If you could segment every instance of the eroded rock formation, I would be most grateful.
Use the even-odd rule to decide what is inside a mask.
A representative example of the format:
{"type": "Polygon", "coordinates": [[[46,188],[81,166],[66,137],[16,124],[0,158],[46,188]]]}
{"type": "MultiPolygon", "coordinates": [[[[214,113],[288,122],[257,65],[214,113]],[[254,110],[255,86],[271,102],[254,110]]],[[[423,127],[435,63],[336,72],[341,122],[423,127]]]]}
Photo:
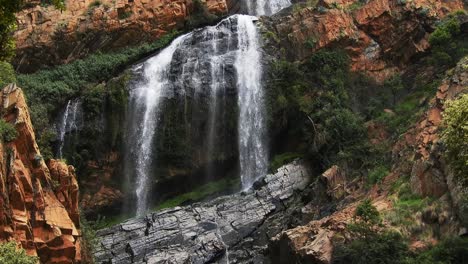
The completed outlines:
{"type": "Polygon", "coordinates": [[[229,256],[235,256],[237,263],[244,263],[262,257],[260,253],[262,249],[266,249],[267,237],[272,236],[284,229],[292,217],[289,213],[294,206],[294,201],[300,198],[300,191],[306,187],[309,180],[309,173],[305,166],[299,162],[294,162],[279,169],[277,173],[266,176],[256,184],[257,189],[218,198],[208,202],[196,203],[189,206],[173,208],[150,214],[143,218],[132,219],[110,228],[99,231],[98,236],[101,242],[95,256],[98,263],[219,263],[224,263],[229,256]]]}
{"type": "Polygon", "coordinates": [[[78,186],[73,166],[67,165],[60,161],[52,160],[46,164],[42,158],[35,137],[27,105],[22,90],[13,85],[9,85],[1,91],[1,110],[2,118],[8,122],[14,124],[18,134],[14,141],[0,144],[0,241],[16,240],[30,255],[36,255],[40,257],[41,263],[80,263],[80,241],[78,203],[78,186]]]}
{"type": "MultiPolygon", "coordinates": [[[[455,217],[462,193],[460,186],[454,183],[452,174],[444,160],[440,143],[440,128],[442,124],[442,114],[445,102],[456,98],[461,94],[468,91],[468,58],[464,57],[458,64],[456,68],[449,71],[443,82],[439,87],[436,95],[431,101],[430,107],[415,126],[406,133],[393,147],[393,168],[380,187],[375,186],[368,194],[362,191],[348,191],[346,199],[350,201],[358,201],[369,196],[378,210],[383,211],[389,210],[392,206],[392,202],[389,198],[389,188],[400,177],[411,175],[411,189],[416,193],[424,197],[428,196],[438,198],[443,208],[438,214],[433,208],[426,208],[423,214],[418,217],[418,221],[435,222],[439,230],[444,234],[458,234],[460,226],[455,217]]],[[[334,213],[326,217],[313,220],[308,223],[283,232],[272,239],[269,252],[273,263],[290,263],[291,258],[302,263],[331,263],[334,246],[346,239],[346,225],[352,221],[358,202],[347,202],[343,200],[342,207],[337,209],[334,213]]],[[[327,194],[332,197],[337,193],[329,191],[336,189],[341,178],[337,167],[332,167],[321,177],[326,179],[328,190],[327,194]]],[[[411,240],[411,246],[416,247],[423,242],[411,240]]],[[[360,187],[365,185],[361,182],[360,187]]],[[[427,224],[425,228],[430,228],[427,224]]]]}
{"type": "MultiPolygon", "coordinates": [[[[193,10],[193,0],[157,0],[153,1],[143,0],[66,0],[66,10],[61,11],[52,6],[45,6],[39,5],[38,1],[30,1],[26,8],[17,14],[18,29],[15,33],[17,49],[17,55],[14,63],[18,66],[20,71],[33,71],[44,65],[49,66],[69,62],[98,50],[113,50],[148,41],[153,41],[172,30],[183,28],[186,20],[191,14],[193,10]]],[[[219,15],[228,13],[227,1],[223,0],[202,0],[210,12],[219,15]]]]}
{"type": "Polygon", "coordinates": [[[375,0],[364,3],[357,1],[320,1],[318,7],[308,7],[291,11],[288,15],[284,14],[268,18],[264,16],[263,21],[268,31],[275,34],[277,43],[286,57],[292,60],[303,60],[319,49],[338,47],[346,49],[351,56],[353,70],[362,72],[372,76],[377,80],[383,80],[404,67],[416,55],[425,52],[429,47],[428,38],[433,29],[434,22],[452,12],[463,8],[463,2],[458,0],[450,1],[429,1],[423,0],[413,1],[381,0],[375,0]]]}

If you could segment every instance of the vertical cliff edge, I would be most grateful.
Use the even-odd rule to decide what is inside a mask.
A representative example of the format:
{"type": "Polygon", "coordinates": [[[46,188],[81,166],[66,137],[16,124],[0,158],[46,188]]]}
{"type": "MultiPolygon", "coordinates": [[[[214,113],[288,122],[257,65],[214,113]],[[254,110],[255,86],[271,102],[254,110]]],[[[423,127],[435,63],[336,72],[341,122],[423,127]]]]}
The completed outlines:
{"type": "Polygon", "coordinates": [[[22,90],[12,83],[1,91],[1,115],[5,121],[15,126],[18,135],[12,142],[0,142],[0,241],[16,241],[31,255],[39,256],[41,263],[81,263],[78,200],[78,187],[74,167],[66,164],[62,161],[52,160],[45,163],[38,147],[25,98],[22,90]]]}

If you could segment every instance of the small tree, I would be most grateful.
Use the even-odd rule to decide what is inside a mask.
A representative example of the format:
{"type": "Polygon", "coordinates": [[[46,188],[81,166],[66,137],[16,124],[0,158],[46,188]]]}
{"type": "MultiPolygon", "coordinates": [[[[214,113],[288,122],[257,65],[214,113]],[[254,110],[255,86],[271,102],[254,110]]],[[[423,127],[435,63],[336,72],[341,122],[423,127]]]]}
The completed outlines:
{"type": "Polygon", "coordinates": [[[17,131],[13,125],[0,119],[0,137],[2,141],[6,142],[10,142],[14,140],[17,136],[17,131]]]}
{"type": "Polygon", "coordinates": [[[369,224],[374,225],[379,223],[380,221],[380,215],[378,211],[375,206],[373,206],[371,201],[370,199],[366,199],[358,205],[355,212],[355,218],[358,218],[367,224],[369,224]]]}
{"type": "Polygon", "coordinates": [[[447,159],[450,165],[463,185],[468,185],[468,94],[465,94],[456,100],[452,101],[447,101],[445,105],[446,108],[443,114],[444,129],[442,135],[442,137],[447,148],[447,159]]]}
{"type": "Polygon", "coordinates": [[[27,255],[24,249],[20,248],[18,248],[15,242],[8,242],[6,243],[0,244],[0,263],[5,264],[37,264],[39,260],[38,259],[37,257],[27,255]]]}

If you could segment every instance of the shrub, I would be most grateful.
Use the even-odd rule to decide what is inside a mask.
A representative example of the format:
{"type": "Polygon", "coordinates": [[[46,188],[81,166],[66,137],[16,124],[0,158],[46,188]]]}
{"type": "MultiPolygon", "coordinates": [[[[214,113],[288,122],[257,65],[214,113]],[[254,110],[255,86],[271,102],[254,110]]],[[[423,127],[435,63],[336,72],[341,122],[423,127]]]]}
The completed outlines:
{"type": "Polygon", "coordinates": [[[453,101],[447,101],[445,105],[445,110],[443,114],[444,129],[442,134],[444,142],[447,148],[447,158],[449,163],[454,170],[458,178],[464,185],[468,185],[468,94],[464,94],[459,98],[453,101]]]}
{"type": "Polygon", "coordinates": [[[379,183],[384,179],[384,177],[388,175],[389,171],[389,170],[386,166],[380,165],[376,167],[368,173],[367,182],[372,185],[379,183]]]}
{"type": "Polygon", "coordinates": [[[215,15],[210,13],[206,5],[200,0],[194,0],[193,3],[193,12],[188,18],[186,21],[186,26],[190,29],[196,28],[199,27],[210,24],[217,20],[219,18],[215,15]]]}
{"type": "Polygon", "coordinates": [[[84,216],[80,214],[80,225],[82,237],[82,246],[81,251],[82,259],[84,263],[94,263],[94,256],[93,254],[98,243],[98,240],[96,236],[96,231],[92,223],[86,220],[84,216]]]}
{"type": "Polygon", "coordinates": [[[439,66],[452,66],[462,57],[468,52],[466,34],[461,34],[460,17],[466,16],[466,14],[456,13],[449,16],[439,24],[429,38],[429,42],[432,48],[432,55],[430,59],[431,62],[439,66]]]}
{"type": "Polygon", "coordinates": [[[75,61],[69,64],[59,66],[49,70],[42,70],[32,74],[26,74],[18,75],[18,83],[23,89],[27,97],[32,119],[39,142],[42,143],[41,150],[46,147],[51,143],[42,139],[42,135],[47,135],[53,114],[58,112],[60,108],[64,106],[68,100],[79,95],[89,87],[94,87],[98,83],[109,79],[123,70],[129,65],[159,49],[169,44],[171,40],[177,36],[178,32],[175,31],[168,34],[151,44],[143,44],[137,47],[130,48],[126,48],[118,52],[106,53],[97,52],[84,59],[75,61]]]}
{"type": "Polygon", "coordinates": [[[5,264],[37,264],[38,262],[38,258],[33,256],[28,256],[23,248],[18,248],[16,243],[14,242],[8,242],[6,243],[0,243],[0,263],[5,264]]]}
{"type": "Polygon", "coordinates": [[[380,215],[378,211],[375,206],[373,206],[371,201],[370,199],[366,199],[360,203],[357,207],[355,212],[355,216],[366,223],[371,224],[376,224],[380,222],[380,215]]]}
{"type": "Polygon", "coordinates": [[[332,263],[337,264],[393,264],[404,263],[405,258],[408,256],[409,252],[408,247],[403,238],[399,233],[386,231],[382,233],[370,233],[365,237],[361,237],[352,241],[348,244],[338,245],[334,251],[334,254],[332,263]]]}
{"type": "Polygon", "coordinates": [[[9,63],[4,61],[0,61],[0,89],[1,89],[5,86],[10,83],[15,83],[16,81],[15,72],[12,65],[9,63]]]}
{"type": "Polygon", "coordinates": [[[468,257],[468,238],[456,237],[450,237],[443,240],[438,244],[430,249],[419,254],[414,257],[408,259],[407,264],[431,264],[435,263],[440,264],[462,264],[467,263],[468,257]]]}
{"type": "Polygon", "coordinates": [[[284,165],[298,158],[300,158],[303,156],[302,155],[298,153],[294,153],[288,152],[278,155],[274,156],[270,164],[270,172],[274,172],[279,168],[284,165]]]}
{"type": "Polygon", "coordinates": [[[17,131],[15,127],[11,124],[3,120],[0,120],[0,135],[1,139],[5,142],[10,142],[17,138],[17,131]]]}

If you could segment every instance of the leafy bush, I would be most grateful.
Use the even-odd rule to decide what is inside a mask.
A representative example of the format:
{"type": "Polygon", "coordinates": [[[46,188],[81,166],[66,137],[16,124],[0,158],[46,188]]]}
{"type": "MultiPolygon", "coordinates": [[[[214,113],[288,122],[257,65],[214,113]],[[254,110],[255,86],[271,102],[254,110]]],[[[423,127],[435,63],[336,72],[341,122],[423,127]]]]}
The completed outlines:
{"type": "Polygon", "coordinates": [[[357,207],[355,212],[355,216],[366,223],[371,224],[376,224],[380,222],[380,215],[378,211],[375,206],[373,206],[371,201],[370,199],[366,199],[360,203],[357,207]]]}
{"type": "Polygon", "coordinates": [[[193,3],[193,13],[187,18],[186,23],[187,28],[190,29],[197,28],[206,25],[210,24],[216,21],[219,18],[215,15],[210,13],[206,5],[200,0],[194,0],[193,3]]]}
{"type": "Polygon", "coordinates": [[[449,16],[439,24],[429,38],[429,42],[432,47],[432,54],[430,61],[434,64],[441,66],[454,66],[455,63],[468,52],[468,47],[466,34],[462,34],[460,26],[460,17],[466,17],[466,14],[462,13],[456,13],[449,16]]]}
{"type": "Polygon", "coordinates": [[[15,70],[14,72],[13,66],[9,63],[4,61],[0,61],[0,89],[1,89],[6,85],[10,83],[15,83],[16,81],[15,70]]]}
{"type": "Polygon", "coordinates": [[[320,169],[324,169],[334,164],[341,165],[345,168],[350,167],[361,167],[369,150],[363,118],[353,109],[348,91],[354,90],[356,86],[363,87],[368,85],[367,81],[357,82],[356,74],[349,72],[349,58],[343,50],[320,50],[312,55],[304,64],[292,63],[284,61],[277,61],[272,68],[272,78],[273,82],[269,84],[267,90],[267,106],[270,131],[280,131],[284,129],[289,138],[300,139],[300,145],[296,151],[301,152],[320,169]]]}
{"type": "Polygon", "coordinates": [[[17,136],[17,131],[15,127],[11,124],[7,122],[2,119],[0,119],[0,135],[1,139],[5,142],[9,142],[14,140],[17,136]]]}
{"type": "Polygon", "coordinates": [[[443,114],[444,129],[443,134],[443,139],[447,148],[447,155],[449,163],[454,170],[459,179],[463,184],[468,185],[468,94],[464,94],[459,98],[453,101],[446,102],[445,106],[445,110],[443,114]]]}
{"type": "Polygon", "coordinates": [[[91,222],[87,221],[87,220],[84,216],[80,214],[80,225],[82,237],[82,247],[81,251],[82,259],[84,263],[94,263],[94,256],[93,254],[97,245],[98,241],[97,237],[96,236],[96,230],[91,222]]]}
{"type": "Polygon", "coordinates": [[[405,263],[410,264],[435,264],[433,263],[442,264],[462,264],[467,263],[468,259],[468,238],[456,237],[450,237],[445,239],[435,246],[413,257],[407,259],[405,263]]]}
{"type": "Polygon", "coordinates": [[[85,90],[90,87],[94,87],[96,83],[108,80],[131,64],[159,49],[164,47],[174,38],[180,33],[173,32],[168,34],[151,44],[144,44],[140,46],[131,48],[127,48],[119,52],[107,53],[96,53],[84,59],[75,61],[69,64],[59,66],[49,70],[42,70],[32,74],[18,75],[18,82],[20,87],[22,87],[27,97],[32,119],[40,145],[41,150],[50,147],[50,143],[41,137],[50,133],[49,129],[51,122],[50,118],[62,108],[68,100],[79,95],[85,90]]]}
{"type": "Polygon", "coordinates": [[[340,245],[335,249],[332,263],[337,264],[393,264],[404,263],[405,260],[409,253],[407,244],[404,242],[403,238],[399,233],[386,231],[381,233],[373,232],[367,233],[366,237],[361,237],[352,241],[348,244],[344,244],[340,245]]]}
{"type": "Polygon", "coordinates": [[[302,155],[298,153],[294,153],[289,152],[285,153],[274,156],[270,163],[270,172],[275,172],[277,169],[286,164],[293,161],[294,160],[302,157],[302,155]]]}
{"type": "Polygon", "coordinates": [[[379,165],[373,169],[368,173],[367,182],[372,185],[379,183],[384,179],[384,177],[388,175],[389,171],[388,167],[383,165],[379,165]]]}
{"type": "Polygon", "coordinates": [[[38,262],[38,258],[33,256],[28,256],[23,248],[18,248],[15,242],[8,242],[6,243],[0,243],[0,263],[5,264],[37,264],[38,262]]]}

